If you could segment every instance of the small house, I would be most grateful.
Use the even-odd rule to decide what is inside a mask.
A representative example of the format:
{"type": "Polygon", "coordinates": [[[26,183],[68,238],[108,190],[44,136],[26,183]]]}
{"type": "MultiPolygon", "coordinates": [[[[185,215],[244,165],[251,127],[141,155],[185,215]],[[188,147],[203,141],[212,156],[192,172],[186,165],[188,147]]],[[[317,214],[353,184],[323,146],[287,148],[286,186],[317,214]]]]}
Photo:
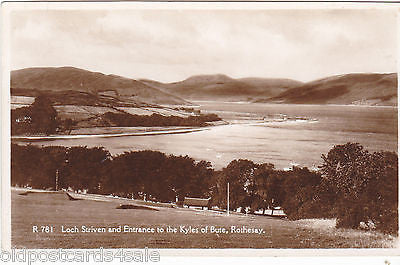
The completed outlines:
{"type": "Polygon", "coordinates": [[[188,207],[192,206],[197,207],[201,207],[203,210],[206,206],[208,210],[210,203],[210,199],[212,198],[205,199],[199,198],[195,198],[185,197],[184,200],[183,204],[187,206],[188,207]]]}

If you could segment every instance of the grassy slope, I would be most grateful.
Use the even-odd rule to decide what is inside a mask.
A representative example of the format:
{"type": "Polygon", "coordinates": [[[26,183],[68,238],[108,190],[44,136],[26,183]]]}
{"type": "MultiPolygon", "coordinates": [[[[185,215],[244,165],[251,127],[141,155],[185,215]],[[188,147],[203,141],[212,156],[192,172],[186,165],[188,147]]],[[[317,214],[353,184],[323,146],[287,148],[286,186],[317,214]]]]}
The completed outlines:
{"type": "Polygon", "coordinates": [[[92,72],[77,68],[69,67],[62,67],[56,68],[48,67],[46,68],[29,68],[13,71],[11,73],[11,94],[28,95],[36,94],[40,92],[49,94],[59,100],[63,101],[64,104],[70,104],[74,103],[78,105],[85,102],[93,104],[98,101],[115,104],[118,102],[164,104],[186,104],[187,102],[180,98],[153,87],[151,87],[136,80],[114,75],[107,75],[96,72],[92,72]]]}
{"type": "Polygon", "coordinates": [[[65,194],[30,194],[26,196],[18,195],[18,191],[12,190],[12,246],[20,248],[97,248],[101,247],[108,248],[142,248],[146,247],[153,248],[332,248],[367,247],[388,247],[394,244],[394,238],[376,233],[339,229],[333,228],[333,220],[310,220],[290,221],[261,216],[234,214],[229,216],[208,211],[198,211],[191,209],[176,209],[161,207],[157,211],[139,210],[127,210],[115,209],[119,205],[118,201],[103,202],[82,200],[74,201],[68,200],[65,194]],[[61,233],[61,225],[68,226],[75,226],[116,227],[120,225],[128,225],[132,227],[178,227],[182,225],[196,227],[213,226],[224,227],[228,229],[232,226],[245,226],[253,228],[262,228],[267,232],[261,235],[251,234],[218,234],[213,233],[185,235],[181,233],[144,234],[128,233],[81,233],[71,234],[61,233]],[[51,225],[55,227],[55,233],[32,233],[32,225],[51,225]]]}
{"type": "Polygon", "coordinates": [[[335,76],[310,82],[298,87],[290,89],[271,99],[264,100],[266,102],[271,102],[309,104],[358,104],[362,103],[374,105],[397,105],[397,74],[351,74],[339,76],[335,76]]]}
{"type": "MultiPolygon", "coordinates": [[[[159,114],[167,117],[172,116],[183,118],[187,118],[193,115],[190,109],[186,109],[181,106],[167,105],[168,106],[154,105],[147,105],[147,104],[135,106],[119,106],[115,107],[112,105],[102,104],[98,105],[94,104],[86,104],[83,101],[81,105],[71,104],[61,104],[56,101],[55,108],[60,119],[63,120],[69,118],[75,121],[74,129],[71,134],[83,133],[92,134],[96,131],[100,134],[103,132],[106,133],[110,133],[110,128],[106,128],[109,126],[118,126],[111,121],[102,119],[102,115],[108,112],[117,113],[122,113],[127,114],[149,116],[153,114],[159,114]]],[[[34,97],[18,96],[11,96],[11,108],[13,109],[28,106],[36,99],[34,97]]],[[[144,128],[139,126],[137,130],[129,127],[126,132],[129,133],[140,131],[144,128]]],[[[147,130],[152,131],[166,129],[166,127],[147,127],[147,130]]],[[[115,128],[115,134],[125,130],[122,128],[115,128]]],[[[168,126],[168,129],[175,128],[180,126],[168,126]]]]}

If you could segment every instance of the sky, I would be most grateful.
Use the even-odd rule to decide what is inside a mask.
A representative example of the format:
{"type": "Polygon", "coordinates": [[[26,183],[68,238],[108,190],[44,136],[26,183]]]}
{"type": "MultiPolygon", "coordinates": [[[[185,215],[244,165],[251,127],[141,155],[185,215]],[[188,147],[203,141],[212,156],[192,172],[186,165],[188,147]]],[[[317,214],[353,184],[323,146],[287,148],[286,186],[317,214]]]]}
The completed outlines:
{"type": "Polygon", "coordinates": [[[30,67],[46,67],[71,66],[109,74],[114,74],[137,79],[143,78],[166,82],[180,81],[193,75],[206,74],[224,74],[236,78],[246,77],[289,78],[305,82],[333,75],[360,72],[397,72],[397,18],[395,10],[354,9],[286,10],[259,9],[255,10],[209,9],[122,9],[114,10],[100,9],[54,10],[50,9],[36,10],[18,10],[11,13],[10,47],[11,69],[15,70],[30,67]]]}

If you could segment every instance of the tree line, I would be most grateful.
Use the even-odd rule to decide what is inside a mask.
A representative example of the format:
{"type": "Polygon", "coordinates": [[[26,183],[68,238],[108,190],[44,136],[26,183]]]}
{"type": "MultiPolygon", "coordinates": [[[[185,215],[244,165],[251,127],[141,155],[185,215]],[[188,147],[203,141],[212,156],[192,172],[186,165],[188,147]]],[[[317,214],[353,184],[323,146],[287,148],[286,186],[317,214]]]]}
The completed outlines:
{"type": "Polygon", "coordinates": [[[211,204],[226,210],[227,184],[230,184],[230,210],[243,209],[247,208],[252,212],[281,206],[289,219],[314,218],[336,218],[338,227],[359,228],[361,223],[365,229],[375,229],[387,233],[397,234],[398,226],[398,161],[397,154],[393,152],[378,152],[370,153],[357,143],[348,143],[343,145],[336,145],[326,155],[322,155],[323,162],[317,171],[306,168],[294,167],[289,170],[279,170],[269,163],[257,164],[250,160],[240,159],[234,160],[221,170],[215,170],[209,161],[197,161],[187,156],[168,155],[157,151],[132,151],[113,156],[102,147],[64,147],[56,146],[44,147],[12,144],[11,153],[11,185],[16,186],[28,186],[41,189],[55,189],[55,176],[58,175],[58,187],[63,189],[86,190],[90,193],[118,195],[124,197],[174,203],[177,197],[180,202],[185,196],[207,198],[211,197],[211,204]]]}
{"type": "Polygon", "coordinates": [[[210,162],[202,161],[197,161],[187,156],[167,155],[157,151],[132,151],[111,157],[109,152],[103,148],[97,147],[91,148],[79,146],[75,147],[64,147],[58,146],[40,147],[33,145],[22,145],[12,144],[11,153],[11,185],[20,187],[27,186],[40,189],[54,189],[56,185],[56,173],[58,178],[58,185],[60,189],[86,190],[90,193],[103,194],[113,194],[123,197],[143,199],[146,195],[147,200],[166,202],[174,202],[176,198],[182,199],[186,196],[198,197],[205,196],[210,196],[209,189],[212,176],[214,171],[210,162]]]}
{"type": "Polygon", "coordinates": [[[154,126],[195,126],[202,127],[207,126],[207,122],[212,122],[221,120],[222,119],[215,114],[207,114],[191,115],[187,117],[171,116],[166,116],[155,113],[151,115],[139,115],[126,113],[122,113],[106,112],[101,117],[108,122],[114,124],[119,127],[124,127],[145,126],[149,127],[154,126]]]}

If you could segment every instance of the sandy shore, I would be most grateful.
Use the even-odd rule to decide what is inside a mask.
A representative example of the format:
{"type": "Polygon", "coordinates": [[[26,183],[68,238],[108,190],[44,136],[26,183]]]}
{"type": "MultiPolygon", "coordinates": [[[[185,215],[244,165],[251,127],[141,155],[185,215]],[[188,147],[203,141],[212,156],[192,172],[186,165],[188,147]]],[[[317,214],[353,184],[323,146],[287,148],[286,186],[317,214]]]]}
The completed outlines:
{"type": "Polygon", "coordinates": [[[24,135],[20,136],[12,136],[11,139],[14,140],[46,140],[69,139],[92,138],[120,137],[125,136],[137,136],[156,135],[173,134],[177,134],[197,132],[209,129],[209,127],[204,127],[200,128],[181,128],[167,129],[163,128],[149,131],[142,128],[130,131],[130,132],[113,133],[106,129],[103,133],[99,133],[75,134],[65,135],[31,136],[24,135]]]}

